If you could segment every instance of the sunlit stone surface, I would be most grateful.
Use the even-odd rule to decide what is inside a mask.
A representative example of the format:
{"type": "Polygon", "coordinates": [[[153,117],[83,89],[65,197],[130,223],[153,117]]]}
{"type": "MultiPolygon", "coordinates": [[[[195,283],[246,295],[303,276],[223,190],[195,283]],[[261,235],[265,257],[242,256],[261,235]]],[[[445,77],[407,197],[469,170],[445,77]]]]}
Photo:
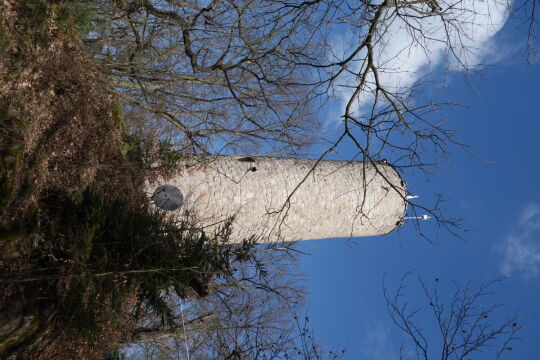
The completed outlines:
{"type": "Polygon", "coordinates": [[[406,202],[406,185],[395,169],[384,163],[375,164],[359,162],[335,161],[320,161],[314,169],[316,160],[262,157],[215,156],[201,163],[201,159],[194,159],[192,163],[185,162],[180,174],[163,185],[158,182],[148,186],[151,193],[153,188],[175,185],[180,191],[156,192],[155,201],[159,199],[162,193],[167,195],[160,208],[175,209],[175,214],[180,218],[188,216],[211,231],[228,217],[235,215],[234,229],[231,241],[236,242],[255,234],[260,242],[283,240],[287,241],[343,237],[373,236],[387,234],[398,226],[405,214],[406,202]],[[173,195],[180,200],[184,194],[183,201],[172,202],[173,195]]]}

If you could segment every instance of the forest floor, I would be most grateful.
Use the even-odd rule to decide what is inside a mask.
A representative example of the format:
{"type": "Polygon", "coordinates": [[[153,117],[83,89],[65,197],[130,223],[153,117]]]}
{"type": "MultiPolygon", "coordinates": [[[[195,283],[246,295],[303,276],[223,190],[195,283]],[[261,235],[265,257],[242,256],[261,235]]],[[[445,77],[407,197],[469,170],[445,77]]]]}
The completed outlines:
{"type": "MultiPolygon", "coordinates": [[[[99,198],[118,199],[120,195],[131,202],[126,208],[145,200],[136,166],[123,149],[123,124],[113,97],[108,91],[106,81],[84,53],[63,5],[37,1],[5,3],[0,14],[0,207],[0,359],[16,354],[29,358],[57,359],[65,355],[87,358],[109,350],[107,344],[114,344],[120,335],[119,326],[125,326],[125,321],[110,321],[108,332],[101,324],[91,341],[80,341],[80,328],[66,326],[74,316],[81,316],[81,310],[68,307],[84,307],[85,298],[92,293],[77,276],[82,273],[79,258],[84,246],[90,247],[92,224],[78,221],[77,211],[88,212],[90,199],[97,205],[99,198]],[[87,245],[76,244],[73,238],[87,240],[87,245]],[[90,344],[100,342],[99,350],[90,344]],[[78,291],[77,300],[72,294],[78,291]]],[[[86,310],[89,322],[97,320],[86,310]]],[[[96,206],[90,210],[98,211],[96,206]]]]}
{"type": "MultiPolygon", "coordinates": [[[[109,88],[106,79],[84,51],[77,34],[77,13],[70,10],[70,3],[30,0],[0,4],[0,359],[92,359],[120,357],[115,348],[129,340],[130,329],[135,323],[133,312],[142,307],[160,309],[164,306],[159,292],[174,285],[180,292],[189,287],[202,289],[205,280],[194,272],[178,270],[198,267],[202,258],[200,233],[194,235],[151,207],[143,189],[145,174],[142,145],[127,134],[127,125],[121,114],[121,106],[109,88]],[[155,266],[168,267],[172,271],[156,273],[155,266]],[[199,242],[198,252],[188,246],[199,242]],[[192,241],[177,241],[191,237],[192,241]],[[177,256],[183,253],[197,256],[177,256]]],[[[153,313],[167,315],[166,309],[153,313]]]]}
{"type": "Polygon", "coordinates": [[[0,8],[0,359],[121,359],[121,346],[134,342],[137,325],[143,321],[155,324],[158,331],[173,326],[175,305],[167,296],[198,298],[208,295],[208,285],[219,276],[232,276],[234,261],[248,261],[252,243],[232,250],[229,245],[230,222],[211,235],[152,206],[144,190],[145,181],[176,167],[182,155],[164,143],[131,133],[120,103],[102,70],[96,67],[79,38],[80,26],[91,20],[76,1],[25,0],[5,3],[0,8]]]}

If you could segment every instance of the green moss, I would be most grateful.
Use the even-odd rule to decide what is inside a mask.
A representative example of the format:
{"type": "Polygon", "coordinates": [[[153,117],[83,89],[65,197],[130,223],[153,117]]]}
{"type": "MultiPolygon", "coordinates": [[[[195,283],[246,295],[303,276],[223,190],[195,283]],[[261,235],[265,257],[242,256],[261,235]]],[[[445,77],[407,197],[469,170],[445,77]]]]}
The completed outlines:
{"type": "Polygon", "coordinates": [[[97,16],[95,5],[92,1],[82,0],[78,0],[74,1],[64,1],[52,4],[53,18],[55,22],[64,33],[82,37],[95,30],[98,25],[95,20],[97,16]]]}
{"type": "Polygon", "coordinates": [[[83,202],[84,198],[84,196],[82,192],[78,191],[71,195],[71,200],[74,204],[78,206],[79,205],[83,202]]]}
{"type": "Polygon", "coordinates": [[[24,235],[20,232],[12,229],[0,227],[0,256],[4,256],[4,255],[12,253],[16,247],[16,246],[21,240],[24,235]]]}
{"type": "Polygon", "coordinates": [[[173,175],[178,169],[180,163],[184,160],[184,156],[178,151],[174,147],[171,143],[165,141],[161,141],[159,145],[159,149],[158,153],[162,165],[160,170],[162,171],[164,177],[169,177],[173,175]]]}
{"type": "Polygon", "coordinates": [[[4,320],[0,325],[0,358],[4,359],[16,354],[21,350],[25,350],[32,346],[37,344],[49,330],[51,317],[51,313],[31,314],[27,314],[23,311],[21,302],[13,304],[6,304],[0,307],[0,318],[4,320]]]}
{"type": "Polygon", "coordinates": [[[113,92],[109,92],[112,98],[111,103],[111,120],[115,129],[117,129],[123,134],[127,134],[129,129],[129,124],[127,120],[124,115],[123,107],[121,102],[118,98],[113,92]]]}
{"type": "Polygon", "coordinates": [[[129,123],[124,114],[122,104],[116,95],[112,92],[108,93],[112,96],[112,100],[110,104],[111,108],[111,120],[114,128],[118,130],[122,135],[122,141],[120,144],[120,150],[123,156],[127,156],[129,152],[133,150],[133,145],[131,142],[132,139],[127,135],[129,132],[129,123]]]}
{"type": "Polygon", "coordinates": [[[47,28],[47,23],[49,6],[49,2],[45,0],[26,0],[23,15],[18,18],[18,30],[20,38],[39,46],[44,46],[48,43],[47,28]]]}

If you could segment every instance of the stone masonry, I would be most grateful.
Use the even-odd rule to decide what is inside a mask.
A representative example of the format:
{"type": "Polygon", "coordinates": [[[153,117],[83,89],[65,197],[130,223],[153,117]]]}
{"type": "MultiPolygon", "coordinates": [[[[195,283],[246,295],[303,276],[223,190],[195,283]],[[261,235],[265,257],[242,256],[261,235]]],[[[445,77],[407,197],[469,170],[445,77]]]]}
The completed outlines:
{"type": "Polygon", "coordinates": [[[171,180],[152,184],[148,189],[151,193],[158,185],[171,184],[180,189],[184,198],[183,206],[174,212],[180,218],[188,214],[210,230],[232,215],[236,216],[231,241],[238,242],[252,235],[256,235],[259,242],[269,242],[279,240],[289,241],[341,237],[373,236],[387,234],[397,227],[405,215],[406,203],[406,186],[397,171],[387,164],[379,163],[375,166],[371,163],[339,161],[321,161],[314,167],[317,160],[264,157],[217,156],[201,162],[186,163],[180,174],[171,180]]]}

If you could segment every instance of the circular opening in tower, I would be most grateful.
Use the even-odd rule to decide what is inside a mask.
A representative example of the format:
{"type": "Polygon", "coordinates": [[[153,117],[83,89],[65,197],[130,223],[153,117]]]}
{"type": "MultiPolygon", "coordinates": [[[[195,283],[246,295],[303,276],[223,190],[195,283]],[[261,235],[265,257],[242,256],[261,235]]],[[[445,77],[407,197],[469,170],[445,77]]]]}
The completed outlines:
{"type": "Polygon", "coordinates": [[[156,188],[152,196],[152,199],[157,206],[162,209],[168,211],[173,211],[179,209],[183,204],[184,197],[180,190],[176,187],[167,183],[156,188]]]}

